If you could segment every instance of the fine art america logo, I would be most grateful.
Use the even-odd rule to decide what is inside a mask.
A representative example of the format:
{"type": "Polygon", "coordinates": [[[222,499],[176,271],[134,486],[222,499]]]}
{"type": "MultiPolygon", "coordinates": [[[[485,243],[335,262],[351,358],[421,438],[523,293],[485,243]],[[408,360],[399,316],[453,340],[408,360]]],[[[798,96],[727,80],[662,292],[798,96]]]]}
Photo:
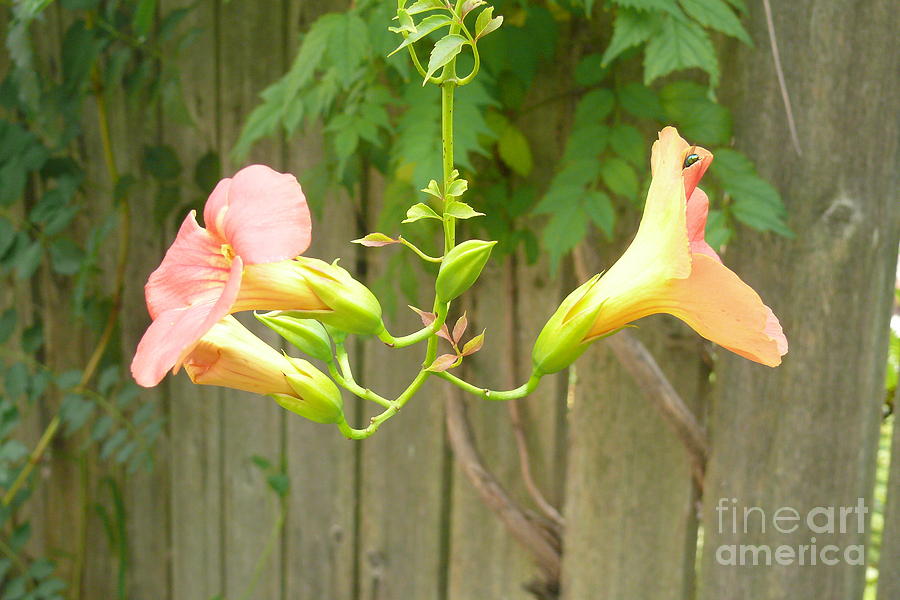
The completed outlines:
{"type": "Polygon", "coordinates": [[[855,506],[817,506],[804,514],[792,507],[784,506],[769,513],[757,506],[738,506],[737,499],[720,498],[716,507],[719,534],[794,534],[802,529],[809,534],[808,543],[795,545],[779,544],[723,544],[716,548],[715,557],[718,564],[725,566],[806,566],[823,565],[832,566],[843,562],[850,565],[863,565],[865,561],[865,548],[863,544],[851,544],[840,546],[832,543],[824,544],[817,542],[817,535],[847,534],[851,542],[864,539],[865,527],[865,517],[869,509],[865,506],[863,498],[858,498],[855,506]]]}

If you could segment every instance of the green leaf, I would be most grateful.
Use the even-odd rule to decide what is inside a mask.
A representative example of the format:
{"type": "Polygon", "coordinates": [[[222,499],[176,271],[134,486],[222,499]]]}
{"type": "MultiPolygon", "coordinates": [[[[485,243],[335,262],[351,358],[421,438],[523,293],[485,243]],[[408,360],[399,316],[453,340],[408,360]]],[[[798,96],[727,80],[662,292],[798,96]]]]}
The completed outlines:
{"type": "Polygon", "coordinates": [[[599,160],[599,155],[608,145],[610,129],[604,125],[595,124],[573,129],[567,141],[566,148],[563,158],[563,163],[571,163],[581,159],[590,159],[599,160]]]}
{"type": "Polygon", "coordinates": [[[718,83],[719,73],[718,60],[712,43],[708,35],[701,26],[687,20],[667,15],[663,20],[661,30],[651,38],[647,45],[644,64],[644,82],[649,85],[652,81],[678,70],[696,67],[706,71],[710,77],[710,87],[715,88],[718,83]]]}
{"type": "Polygon", "coordinates": [[[21,345],[23,352],[29,355],[36,353],[43,345],[44,342],[42,322],[38,321],[23,330],[21,337],[21,345]]]}
{"type": "Polygon", "coordinates": [[[631,82],[626,84],[617,90],[617,94],[619,103],[627,112],[636,117],[641,119],[662,120],[666,118],[658,96],[653,90],[638,82],[631,82]]]}
{"type": "Polygon", "coordinates": [[[451,34],[446,36],[437,42],[432,50],[430,57],[427,71],[423,85],[424,86],[429,78],[440,68],[444,66],[454,59],[460,52],[466,41],[463,37],[455,34],[451,34]]]}
{"type": "Polygon", "coordinates": [[[555,268],[562,257],[579,243],[587,233],[587,221],[579,202],[570,202],[558,206],[542,233],[543,243],[550,257],[551,265],[555,268]]]}
{"type": "Polygon", "coordinates": [[[467,219],[479,216],[484,216],[484,213],[475,211],[471,206],[465,203],[456,201],[450,203],[445,212],[445,214],[458,219],[467,219]]]}
{"type": "Polygon", "coordinates": [[[73,91],[80,90],[82,86],[86,84],[91,69],[96,61],[100,48],[100,41],[94,37],[96,29],[88,29],[83,20],[77,20],[67,29],[62,46],[62,69],[64,83],[67,89],[73,91]]]}
{"type": "Polygon", "coordinates": [[[678,11],[675,0],[613,0],[614,3],[620,6],[636,9],[641,11],[666,12],[678,11]]]}
{"type": "Polygon", "coordinates": [[[433,178],[429,183],[427,187],[420,190],[438,199],[443,200],[443,195],[437,182],[433,178]]]}
{"type": "Polygon", "coordinates": [[[33,241],[28,247],[20,251],[14,262],[16,273],[16,277],[21,280],[27,279],[31,277],[40,265],[42,254],[42,247],[39,241],[33,241]]]}
{"type": "Polygon", "coordinates": [[[204,193],[210,193],[221,178],[221,161],[218,153],[213,150],[209,150],[198,159],[194,168],[194,182],[200,191],[204,193]]]}
{"type": "Polygon", "coordinates": [[[15,308],[7,308],[0,316],[0,343],[5,343],[11,336],[15,329],[17,322],[17,312],[15,308]]]}
{"type": "Polygon", "coordinates": [[[267,478],[267,482],[270,487],[278,496],[284,498],[289,494],[290,482],[288,477],[285,473],[272,474],[267,478]]]}
{"type": "Polygon", "coordinates": [[[756,175],[755,167],[748,157],[738,151],[728,148],[720,148],[715,150],[714,155],[714,160],[709,171],[720,180],[725,181],[746,175],[756,175]]]}
{"type": "Polygon", "coordinates": [[[691,140],[691,142],[711,145],[728,143],[731,137],[731,116],[728,110],[707,97],[705,88],[695,83],[684,81],[676,81],[664,86],[660,92],[660,99],[667,117],[678,125],[682,135],[691,140]]]}
{"type": "Polygon", "coordinates": [[[333,65],[342,84],[347,87],[354,81],[359,67],[369,55],[369,47],[368,30],[365,22],[356,12],[348,12],[343,14],[333,27],[328,42],[327,56],[333,65]]]}
{"type": "Polygon", "coordinates": [[[639,184],[635,170],[623,160],[619,158],[614,157],[606,160],[601,166],[601,179],[609,190],[618,195],[630,200],[634,200],[637,196],[639,184]]]}
{"type": "Polygon", "coordinates": [[[597,53],[593,53],[582,57],[575,69],[574,79],[577,84],[583,86],[591,86],[600,83],[610,71],[604,65],[603,56],[597,53]]]}
{"type": "Polygon", "coordinates": [[[181,172],[182,167],[177,155],[173,147],[169,145],[159,145],[155,146],[144,146],[143,166],[147,173],[156,179],[162,181],[168,181],[177,179],[181,172]]]}
{"type": "Polygon", "coordinates": [[[445,8],[444,4],[439,0],[418,0],[405,10],[411,15],[418,14],[426,11],[445,8]]]}
{"type": "Polygon", "coordinates": [[[736,219],[760,231],[770,230],[787,237],[794,237],[793,233],[787,225],[785,221],[786,212],[779,193],[771,184],[756,175],[739,175],[722,181],[724,190],[731,195],[734,201],[731,207],[732,213],[736,219]]]}
{"type": "Polygon", "coordinates": [[[355,243],[367,247],[381,247],[393,244],[400,243],[400,240],[392,238],[380,232],[375,232],[358,239],[352,240],[351,243],[355,243]]]}
{"type": "Polygon", "coordinates": [[[133,16],[132,25],[139,40],[143,40],[147,35],[153,22],[157,4],[156,0],[139,0],[133,16]]]}
{"type": "Polygon", "coordinates": [[[441,220],[441,217],[432,209],[424,203],[417,203],[408,209],[406,216],[407,218],[402,221],[402,223],[410,223],[427,218],[441,220]]]}
{"type": "Polygon", "coordinates": [[[85,400],[80,394],[66,394],[60,406],[60,416],[62,423],[66,425],[66,433],[71,434],[78,430],[85,425],[92,415],[96,407],[95,403],[85,400]]]}
{"type": "Polygon", "coordinates": [[[662,22],[661,17],[656,13],[645,13],[635,10],[626,9],[617,11],[613,27],[613,34],[609,45],[602,56],[602,65],[606,66],[614,59],[626,50],[649,40],[659,33],[662,22]]]}
{"type": "Polygon", "coordinates": [[[482,11],[478,16],[476,20],[476,39],[479,39],[487,35],[497,29],[502,25],[503,20],[503,16],[493,17],[493,7],[489,6],[482,11]]]}
{"type": "Polygon", "coordinates": [[[623,158],[638,168],[644,167],[649,163],[648,150],[649,147],[643,136],[635,127],[628,125],[618,125],[612,128],[609,138],[609,142],[612,149],[617,155],[623,158]]]}
{"type": "Polygon", "coordinates": [[[615,105],[615,98],[612,92],[607,89],[597,89],[585,94],[579,102],[576,107],[574,119],[574,127],[580,127],[601,122],[611,113],[615,105]]]}
{"type": "Polygon", "coordinates": [[[387,56],[391,56],[402,49],[422,39],[431,33],[443,27],[450,25],[452,21],[447,15],[431,15],[418,24],[416,33],[410,35],[395,49],[387,56]]]}
{"type": "Polygon", "coordinates": [[[463,179],[454,179],[450,184],[446,192],[446,196],[451,197],[460,197],[466,192],[468,188],[468,184],[467,180],[463,179]]]}
{"type": "Polygon", "coordinates": [[[723,211],[719,210],[710,210],[708,214],[704,237],[708,244],[716,250],[721,250],[721,248],[729,242],[733,232],[723,211]]]}
{"type": "Polygon", "coordinates": [[[0,216],[0,258],[2,258],[9,250],[14,245],[16,237],[16,231],[12,224],[6,219],[0,216]]]}
{"type": "Polygon", "coordinates": [[[461,356],[469,356],[477,352],[482,348],[485,337],[485,331],[482,332],[465,343],[461,351],[461,356]]]}
{"type": "Polygon", "coordinates": [[[533,167],[532,156],[528,140],[520,130],[510,124],[503,131],[498,140],[498,152],[501,160],[515,172],[523,177],[527,177],[530,173],[533,167]]]}
{"type": "Polygon", "coordinates": [[[613,235],[616,218],[616,214],[611,200],[607,194],[599,191],[591,191],[584,197],[584,210],[595,224],[602,230],[607,239],[612,239],[613,235]]]}
{"type": "Polygon", "coordinates": [[[67,238],[60,238],[53,241],[50,250],[51,264],[54,271],[62,275],[73,275],[78,272],[85,261],[85,253],[75,242],[67,238]]]}
{"type": "Polygon", "coordinates": [[[738,39],[751,46],[753,45],[751,39],[733,10],[722,0],[680,0],[681,5],[686,13],[702,25],[711,28],[738,39]]]}

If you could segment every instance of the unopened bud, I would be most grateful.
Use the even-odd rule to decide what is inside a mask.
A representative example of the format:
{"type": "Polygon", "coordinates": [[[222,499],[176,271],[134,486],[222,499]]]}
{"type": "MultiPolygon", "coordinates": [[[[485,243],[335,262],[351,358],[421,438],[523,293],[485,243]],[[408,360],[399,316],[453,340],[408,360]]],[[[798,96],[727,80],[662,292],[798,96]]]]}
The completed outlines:
{"type": "Polygon", "coordinates": [[[307,361],[298,358],[286,357],[293,367],[295,372],[285,373],[286,380],[296,395],[280,394],[272,394],[273,399],[284,408],[315,422],[328,424],[340,422],[344,419],[341,393],[335,384],[324,374],[307,361]]]}
{"type": "Polygon", "coordinates": [[[333,359],[331,342],[324,326],[316,320],[306,317],[303,312],[289,311],[273,311],[264,314],[254,313],[256,318],[302,352],[314,358],[328,362],[333,359]]]}
{"type": "Polygon", "coordinates": [[[336,329],[358,335],[375,335],[385,329],[381,319],[382,311],[378,300],[366,286],[356,280],[344,269],[335,264],[330,264],[317,259],[298,257],[296,261],[303,276],[316,295],[331,310],[318,312],[310,311],[304,314],[336,329]]]}
{"type": "Polygon", "coordinates": [[[600,275],[596,275],[571,293],[566,298],[544,326],[537,339],[533,348],[532,357],[535,372],[542,374],[551,374],[564,369],[573,363],[586,350],[590,343],[586,338],[595,321],[597,315],[602,307],[602,303],[593,302],[591,291],[600,279],[600,275]]]}
{"type": "Polygon", "coordinates": [[[448,302],[459,296],[471,287],[477,279],[488,260],[496,241],[468,240],[450,250],[443,259],[435,284],[436,295],[439,301],[448,302]]]}

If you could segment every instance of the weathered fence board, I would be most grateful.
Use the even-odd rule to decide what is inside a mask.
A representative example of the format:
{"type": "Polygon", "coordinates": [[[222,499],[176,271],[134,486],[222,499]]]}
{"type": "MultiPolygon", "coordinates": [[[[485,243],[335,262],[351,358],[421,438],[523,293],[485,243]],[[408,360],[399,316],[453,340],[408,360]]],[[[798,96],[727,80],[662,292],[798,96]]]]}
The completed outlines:
{"type": "Polygon", "coordinates": [[[836,565],[751,567],[718,566],[716,556],[719,546],[733,544],[798,545],[836,545],[841,550],[867,542],[852,519],[847,533],[821,533],[801,522],[795,533],[782,534],[771,525],[761,534],[757,512],[748,533],[735,535],[728,520],[720,529],[715,510],[720,498],[737,498],[739,508],[759,506],[770,519],[779,507],[793,507],[804,518],[813,507],[855,506],[860,498],[871,508],[889,310],[894,283],[900,220],[896,201],[898,122],[883,115],[893,113],[898,90],[893,53],[883,51],[896,38],[897,18],[893,3],[883,0],[822,3],[804,0],[775,4],[774,22],[803,155],[794,152],[768,45],[766,21],[761,4],[752,4],[749,28],[760,49],[739,48],[726,54],[728,78],[722,95],[734,109],[736,146],[759,164],[760,172],[782,191],[797,238],[793,240],[739,230],[739,240],[725,260],[769,302],[780,318],[792,347],[782,366],[774,371],[720,352],[717,399],[711,421],[712,453],[704,505],[705,553],[702,568],[701,598],[860,598],[866,569],[841,556],[836,565]],[[852,148],[854,168],[848,168],[843,148],[852,148]]]}

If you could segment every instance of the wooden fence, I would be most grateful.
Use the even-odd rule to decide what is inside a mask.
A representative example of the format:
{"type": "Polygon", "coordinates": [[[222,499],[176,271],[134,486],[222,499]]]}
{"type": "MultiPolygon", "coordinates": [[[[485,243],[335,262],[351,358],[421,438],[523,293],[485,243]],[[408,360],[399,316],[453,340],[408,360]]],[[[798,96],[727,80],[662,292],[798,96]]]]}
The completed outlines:
{"type": "MultiPolygon", "coordinates": [[[[786,197],[797,239],[787,240],[743,231],[726,260],[774,306],[793,345],[784,365],[775,371],[718,352],[713,383],[700,339],[672,319],[657,317],[637,332],[710,433],[711,457],[703,499],[697,497],[684,448],[604,344],[597,344],[570,374],[550,378],[520,406],[535,483],[564,516],[562,599],[860,599],[865,577],[863,565],[738,567],[717,565],[715,551],[721,544],[809,544],[810,531],[742,535],[717,527],[720,497],[772,512],[787,505],[804,514],[816,506],[871,504],[888,316],[900,226],[896,199],[897,119],[889,117],[898,82],[875,40],[890,41],[898,21],[888,1],[868,2],[865,10],[846,0],[826,6],[804,0],[777,5],[782,54],[803,145],[802,157],[788,150],[784,113],[773,70],[762,8],[751,6],[750,28],[758,47],[728,52],[725,98],[735,109],[737,145],[750,154],[786,197]],[[697,542],[700,527],[705,547],[698,563],[697,542]]],[[[154,472],[128,476],[98,460],[75,462],[74,441],[55,440],[33,508],[35,550],[55,553],[65,574],[80,570],[84,600],[116,598],[117,573],[127,559],[127,598],[150,600],[237,600],[256,577],[250,598],[261,600],[470,600],[534,598],[523,587],[538,576],[532,559],[479,497],[452,455],[446,438],[444,385],[433,381],[402,413],[364,443],[343,440],[335,429],[304,422],[258,396],[190,385],[183,373],[144,395],[169,417],[154,472]],[[105,498],[104,476],[120,482],[127,516],[126,547],[110,547],[98,515],[78,512],[83,496],[105,498]],[[275,527],[281,510],[251,458],[285,459],[291,483],[282,531],[275,527]],[[88,551],[81,570],[65,557],[83,535],[88,551]]],[[[259,91],[284,73],[301,32],[329,2],[201,1],[190,17],[200,36],[179,66],[189,109],[198,127],[181,126],[164,113],[151,120],[134,120],[123,102],[112,107],[113,142],[122,171],[139,170],[143,144],[168,143],[193,160],[212,148],[226,158],[259,91]]],[[[504,388],[526,370],[531,344],[541,324],[575,281],[569,273],[550,279],[545,265],[526,267],[521,261],[489,267],[468,306],[476,327],[488,326],[487,348],[472,361],[471,380],[504,388]]],[[[173,235],[140,225],[151,207],[151,190],[134,196],[132,239],[121,341],[127,356],[147,325],[142,286],[173,235]]],[[[507,406],[473,401],[467,412],[484,463],[517,501],[536,512],[524,482],[507,406]]],[[[36,284],[35,310],[43,311],[54,366],[79,365],[87,342],[68,339],[68,325],[54,314],[67,295],[44,273],[36,284]]],[[[398,392],[421,359],[416,350],[392,351],[370,342],[357,366],[364,384],[387,394],[398,392]]],[[[358,250],[347,243],[359,234],[346,215],[352,200],[335,193],[314,225],[313,257],[351,259],[358,250]]],[[[900,459],[894,461],[879,600],[900,598],[900,459]]],[[[571,107],[548,104],[530,126],[537,165],[554,163],[571,107]]],[[[314,162],[319,151],[311,138],[260,144],[250,158],[298,174],[314,162]]],[[[92,180],[105,190],[95,116],[87,109],[85,159],[92,180]]],[[[59,59],[59,29],[52,9],[43,28],[41,52],[59,59]]],[[[818,544],[866,544],[866,534],[819,535],[818,544]]],[[[398,312],[391,330],[414,330],[415,315],[398,312]]],[[[51,416],[47,406],[31,423],[32,444],[51,416]]],[[[605,253],[587,252],[589,268],[608,265],[605,253]]],[[[97,194],[93,208],[98,214],[111,208],[108,194],[97,194]]],[[[374,274],[384,250],[367,253],[374,274]]],[[[165,10],[191,1],[163,0],[165,10]]],[[[240,167],[226,160],[225,174],[240,167]]]]}

